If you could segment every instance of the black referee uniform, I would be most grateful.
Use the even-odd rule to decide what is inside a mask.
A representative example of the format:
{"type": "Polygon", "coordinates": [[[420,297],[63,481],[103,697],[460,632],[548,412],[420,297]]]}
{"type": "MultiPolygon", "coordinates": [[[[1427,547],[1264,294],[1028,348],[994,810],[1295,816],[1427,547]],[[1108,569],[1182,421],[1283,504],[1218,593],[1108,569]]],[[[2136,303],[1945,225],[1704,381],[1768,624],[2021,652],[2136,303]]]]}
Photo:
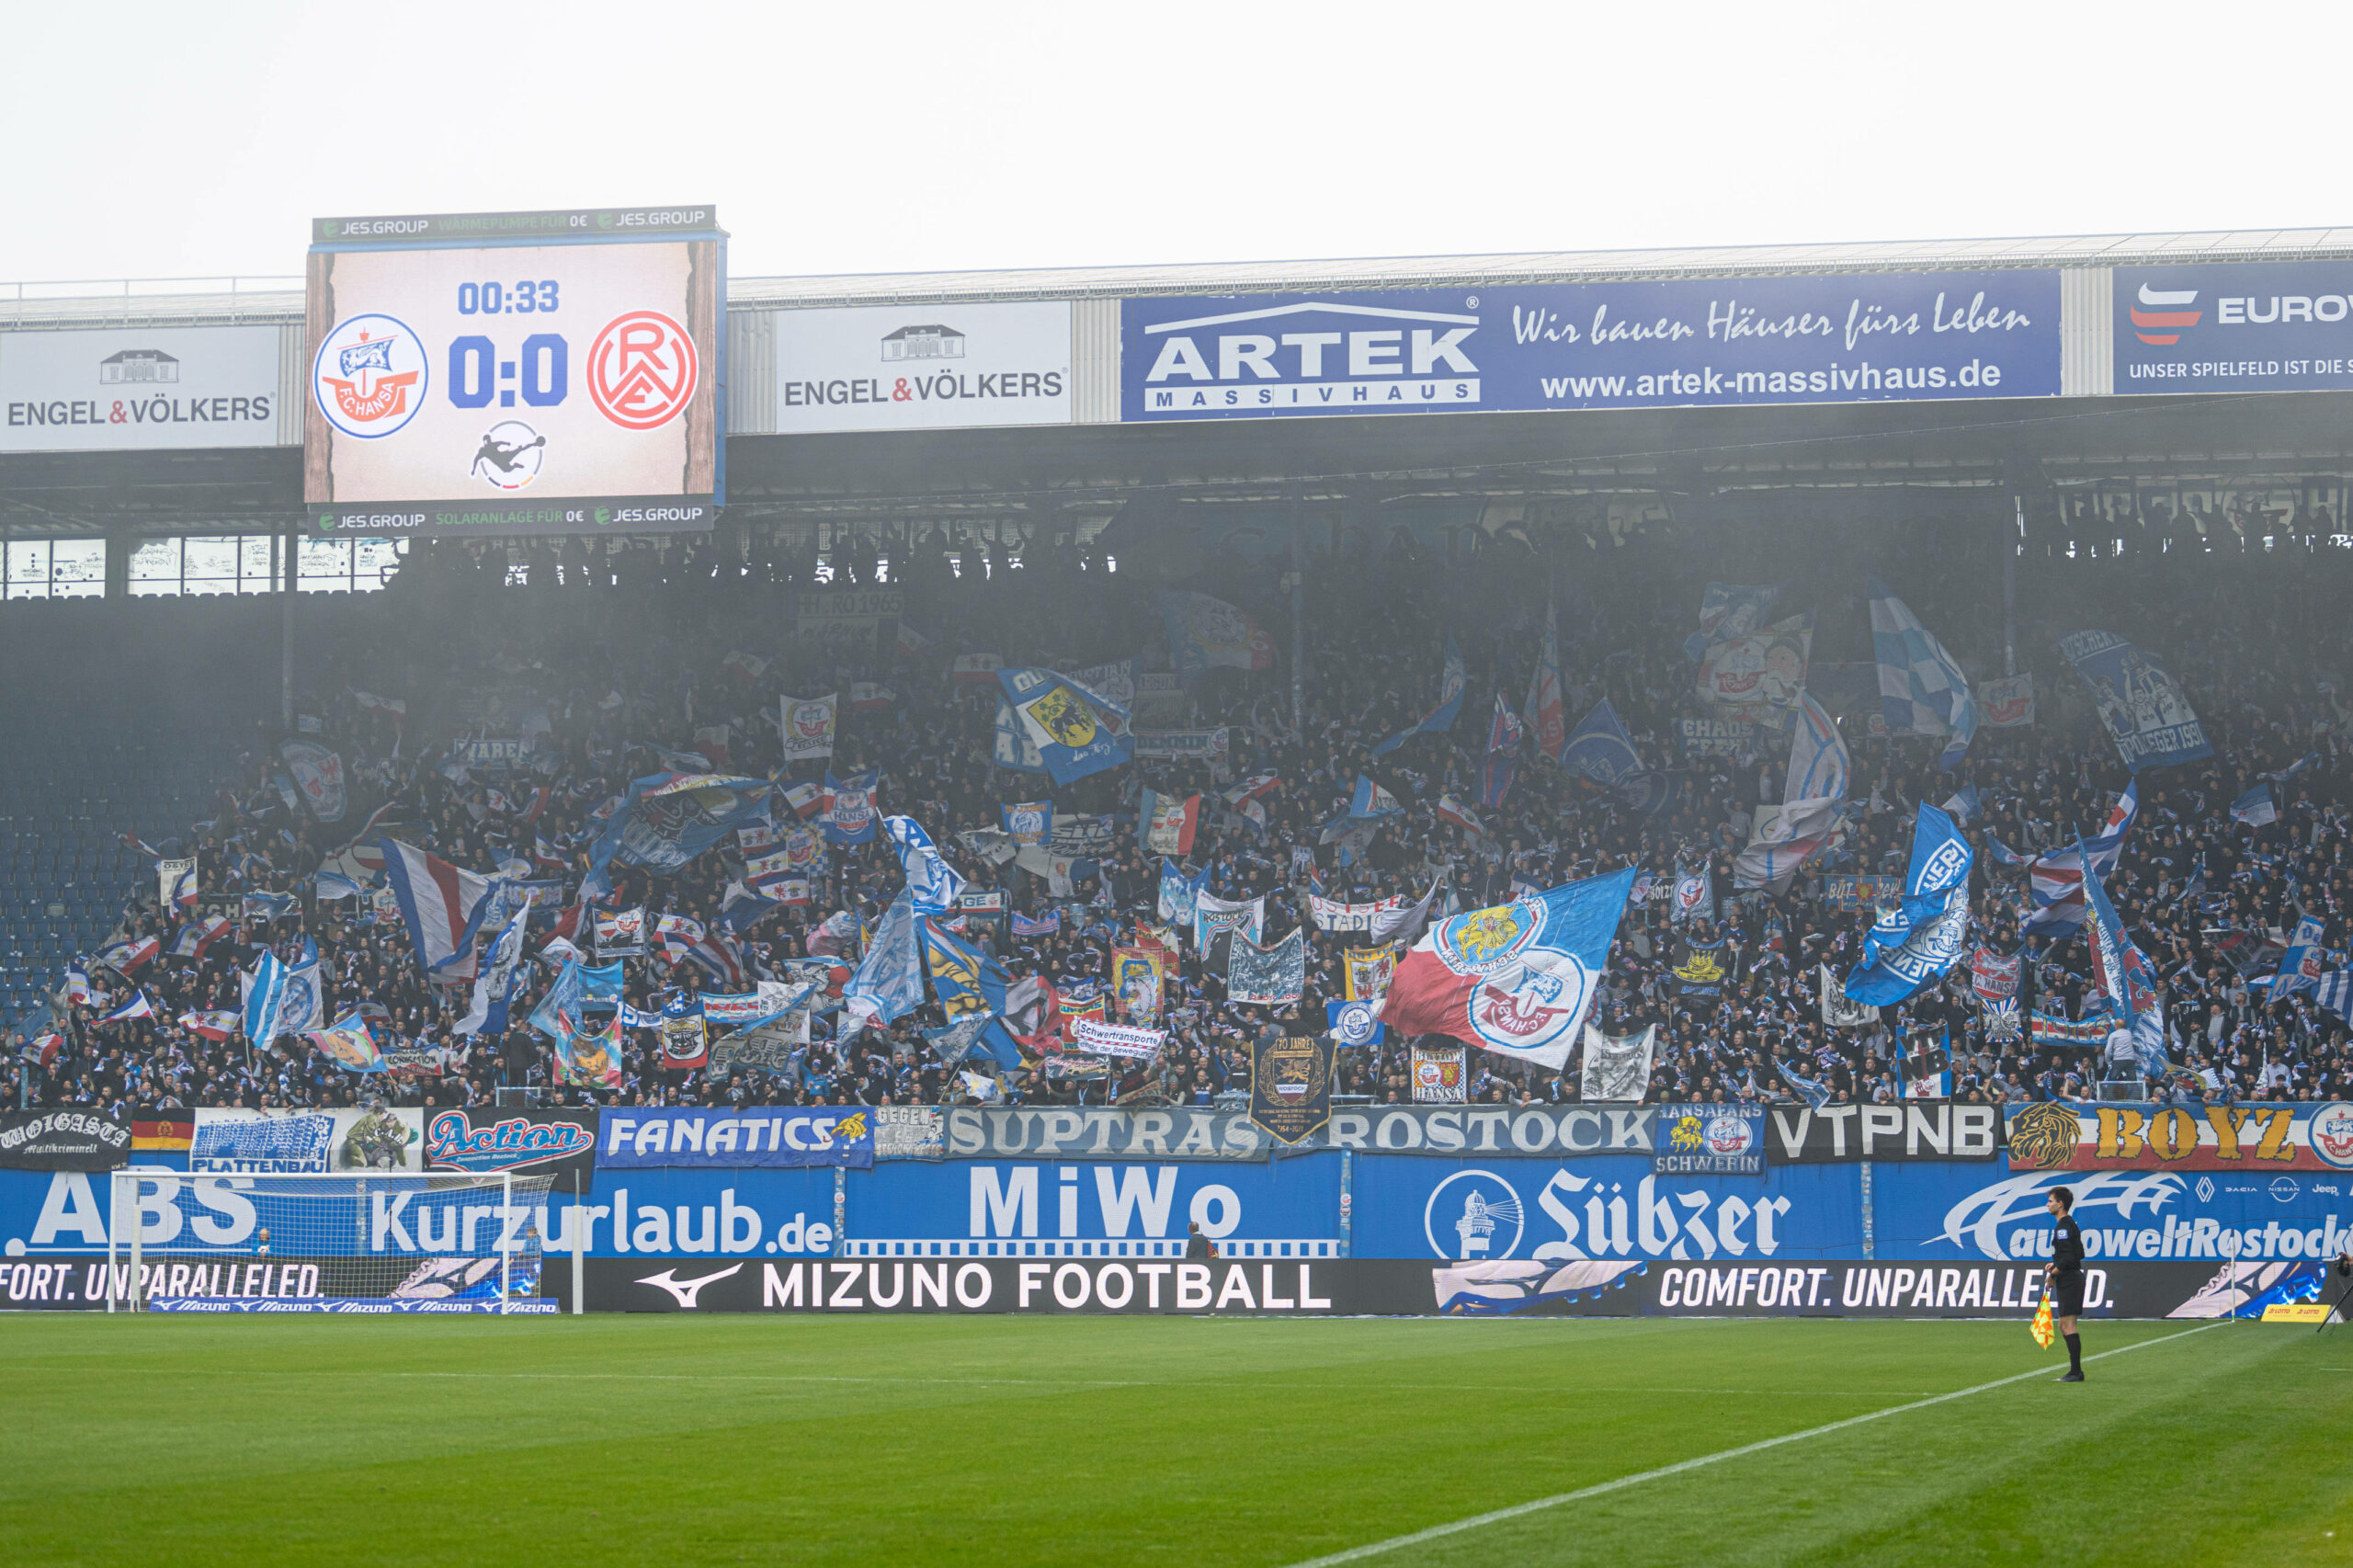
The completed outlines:
{"type": "Polygon", "coordinates": [[[2064,1336],[2070,1358],[2069,1380],[2082,1380],[2080,1336],[2071,1326],[2082,1311],[2085,1289],[2084,1251],[2080,1227],[2071,1211],[2055,1217],[2052,1238],[2052,1260],[2051,1290],[2055,1316],[2070,1325],[2064,1336]]]}

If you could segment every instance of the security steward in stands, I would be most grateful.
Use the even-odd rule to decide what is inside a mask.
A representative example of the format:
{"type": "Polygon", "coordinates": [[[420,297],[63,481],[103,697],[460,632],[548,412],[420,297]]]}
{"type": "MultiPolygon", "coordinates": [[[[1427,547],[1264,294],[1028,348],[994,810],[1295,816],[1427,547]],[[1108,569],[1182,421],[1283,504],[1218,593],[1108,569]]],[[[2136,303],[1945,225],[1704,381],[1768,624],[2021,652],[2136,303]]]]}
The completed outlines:
{"type": "Polygon", "coordinates": [[[2070,1370],[2055,1381],[2065,1382],[2084,1382],[2077,1320],[2082,1309],[2085,1282],[2083,1267],[2084,1251],[2080,1228],[2072,1216],[2074,1193],[2064,1186],[2052,1188],[2048,1197],[2047,1208],[2055,1219],[2052,1237],[2052,1260],[2045,1267],[2047,1288],[2052,1298],[2056,1324],[2065,1342],[2070,1358],[2070,1370]]]}

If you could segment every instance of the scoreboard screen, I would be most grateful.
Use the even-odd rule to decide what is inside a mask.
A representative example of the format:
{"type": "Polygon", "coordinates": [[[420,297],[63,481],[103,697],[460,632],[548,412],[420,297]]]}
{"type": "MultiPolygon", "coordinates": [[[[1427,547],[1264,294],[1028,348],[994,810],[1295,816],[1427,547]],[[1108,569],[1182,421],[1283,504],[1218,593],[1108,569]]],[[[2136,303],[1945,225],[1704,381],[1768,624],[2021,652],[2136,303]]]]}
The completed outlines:
{"type": "Polygon", "coordinates": [[[723,495],[724,239],[710,206],[318,220],[307,265],[308,391],[304,448],[305,498],[313,532],[369,536],[707,531],[723,495]]]}

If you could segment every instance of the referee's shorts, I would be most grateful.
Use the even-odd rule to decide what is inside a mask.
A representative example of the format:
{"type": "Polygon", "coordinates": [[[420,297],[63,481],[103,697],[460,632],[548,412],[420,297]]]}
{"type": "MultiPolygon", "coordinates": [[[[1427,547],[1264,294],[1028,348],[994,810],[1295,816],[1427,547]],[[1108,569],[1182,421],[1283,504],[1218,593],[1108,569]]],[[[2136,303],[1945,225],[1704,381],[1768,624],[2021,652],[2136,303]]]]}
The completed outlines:
{"type": "Polygon", "coordinates": [[[2062,1272],[2052,1277],[2051,1287],[2054,1315],[2064,1317],[2080,1316],[2083,1308],[2085,1276],[2079,1271],[2062,1272]]]}

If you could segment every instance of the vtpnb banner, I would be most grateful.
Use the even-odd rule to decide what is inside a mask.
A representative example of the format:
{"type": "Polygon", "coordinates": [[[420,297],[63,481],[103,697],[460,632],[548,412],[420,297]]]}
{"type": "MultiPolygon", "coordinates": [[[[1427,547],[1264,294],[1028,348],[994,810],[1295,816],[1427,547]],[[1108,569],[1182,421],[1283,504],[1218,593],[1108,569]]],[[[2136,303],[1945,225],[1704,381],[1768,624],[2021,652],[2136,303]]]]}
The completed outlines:
{"type": "Polygon", "coordinates": [[[308,528],[321,534],[647,532],[710,529],[722,486],[719,324],[724,318],[723,237],[710,206],[318,220],[308,261],[306,302],[309,358],[303,472],[308,528]]]}

